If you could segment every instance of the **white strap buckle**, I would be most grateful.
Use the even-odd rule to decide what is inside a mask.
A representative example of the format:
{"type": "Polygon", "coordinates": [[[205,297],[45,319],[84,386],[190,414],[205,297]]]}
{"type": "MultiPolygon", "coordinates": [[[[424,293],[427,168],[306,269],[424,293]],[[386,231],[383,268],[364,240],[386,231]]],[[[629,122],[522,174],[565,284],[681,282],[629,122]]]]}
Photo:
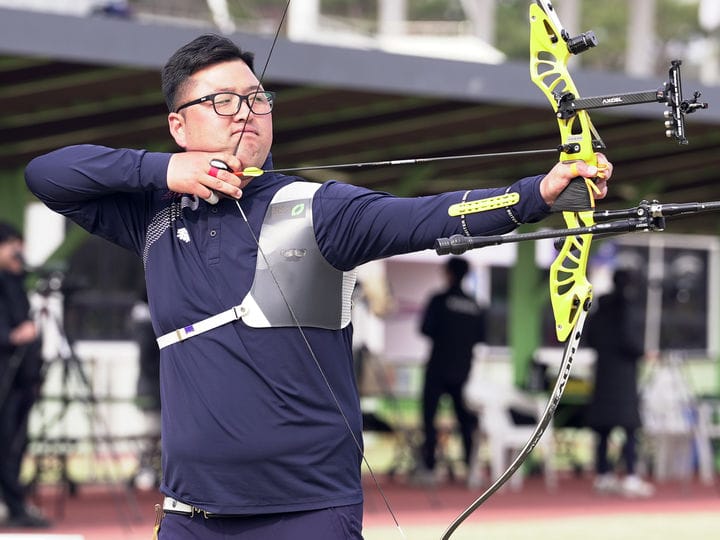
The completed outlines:
{"type": "Polygon", "coordinates": [[[200,334],[238,320],[248,313],[248,309],[242,305],[236,305],[229,309],[218,314],[162,335],[156,340],[160,349],[162,349],[170,345],[181,342],[200,334]]]}

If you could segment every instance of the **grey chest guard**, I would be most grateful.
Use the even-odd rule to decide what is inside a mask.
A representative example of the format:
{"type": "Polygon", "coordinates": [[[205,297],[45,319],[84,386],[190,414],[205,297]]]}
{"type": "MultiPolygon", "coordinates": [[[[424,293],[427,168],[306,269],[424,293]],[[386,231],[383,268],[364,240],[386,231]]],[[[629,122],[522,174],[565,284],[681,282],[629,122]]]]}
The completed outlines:
{"type": "Polygon", "coordinates": [[[312,202],[315,193],[322,184],[303,182],[295,182],[280,189],[273,198],[266,213],[261,230],[255,275],[251,289],[241,304],[243,309],[242,321],[249,326],[260,328],[266,327],[305,326],[329,329],[340,329],[349,325],[351,312],[351,296],[356,278],[356,271],[344,272],[332,267],[320,253],[313,227],[312,202]],[[295,319],[288,308],[287,303],[291,306],[295,319]],[[269,262],[272,274],[268,269],[269,262]]]}

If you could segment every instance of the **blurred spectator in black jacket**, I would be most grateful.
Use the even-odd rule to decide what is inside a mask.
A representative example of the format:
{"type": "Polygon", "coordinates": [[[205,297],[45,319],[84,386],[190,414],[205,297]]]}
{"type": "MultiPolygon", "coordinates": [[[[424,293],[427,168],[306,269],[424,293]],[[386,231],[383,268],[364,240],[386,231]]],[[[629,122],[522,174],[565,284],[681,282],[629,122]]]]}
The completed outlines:
{"type": "Polygon", "coordinates": [[[8,519],[0,527],[46,527],[50,524],[26,504],[25,489],[20,480],[21,467],[28,440],[27,426],[29,413],[39,394],[42,368],[41,347],[38,330],[30,315],[30,307],[24,284],[25,273],[22,255],[23,243],[21,233],[9,223],[0,222],[0,493],[8,510],[8,519]]]}
{"type": "Polygon", "coordinates": [[[469,463],[473,445],[473,437],[478,425],[478,418],[465,405],[462,393],[472,365],[473,348],[476,343],[485,341],[485,311],[462,288],[462,282],[469,269],[468,261],[459,257],[451,257],[443,268],[448,288],[432,297],[425,311],[420,332],[432,339],[432,351],[426,366],[422,401],[425,438],[422,454],[425,469],[419,476],[424,476],[423,480],[432,482],[435,478],[433,472],[436,462],[437,430],[435,424],[435,417],[441,397],[446,393],[452,399],[463,445],[465,462],[469,463]]]}
{"type": "Polygon", "coordinates": [[[618,493],[631,497],[647,497],[654,493],[654,487],[640,478],[636,473],[637,449],[637,432],[641,428],[640,405],[638,386],[638,365],[644,354],[644,333],[642,311],[644,306],[639,305],[640,275],[628,270],[617,270],[613,276],[614,288],[612,292],[598,298],[596,311],[591,312],[587,325],[587,345],[596,351],[594,387],[586,418],[587,425],[597,433],[594,489],[601,493],[618,493]],[[611,463],[608,453],[608,441],[614,428],[622,428],[625,436],[622,449],[625,476],[621,481],[615,473],[615,465],[611,463]]]}

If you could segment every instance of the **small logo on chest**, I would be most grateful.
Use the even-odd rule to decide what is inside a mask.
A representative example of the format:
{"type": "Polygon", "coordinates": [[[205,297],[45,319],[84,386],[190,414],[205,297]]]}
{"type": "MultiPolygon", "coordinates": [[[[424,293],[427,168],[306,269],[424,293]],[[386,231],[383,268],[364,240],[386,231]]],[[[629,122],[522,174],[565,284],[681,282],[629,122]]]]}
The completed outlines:
{"type": "Polygon", "coordinates": [[[177,230],[176,237],[181,241],[186,243],[190,243],[191,239],[189,234],[186,228],[185,229],[184,227],[177,230]]]}

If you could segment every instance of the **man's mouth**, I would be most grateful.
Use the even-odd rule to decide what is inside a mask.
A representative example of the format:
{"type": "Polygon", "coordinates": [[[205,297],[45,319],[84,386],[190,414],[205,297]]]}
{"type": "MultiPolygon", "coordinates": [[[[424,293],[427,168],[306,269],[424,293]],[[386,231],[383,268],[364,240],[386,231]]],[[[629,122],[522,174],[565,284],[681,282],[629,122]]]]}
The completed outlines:
{"type": "Polygon", "coordinates": [[[239,135],[241,139],[246,136],[251,135],[256,137],[259,136],[258,132],[251,128],[247,128],[249,129],[240,130],[233,133],[233,135],[239,135]]]}

